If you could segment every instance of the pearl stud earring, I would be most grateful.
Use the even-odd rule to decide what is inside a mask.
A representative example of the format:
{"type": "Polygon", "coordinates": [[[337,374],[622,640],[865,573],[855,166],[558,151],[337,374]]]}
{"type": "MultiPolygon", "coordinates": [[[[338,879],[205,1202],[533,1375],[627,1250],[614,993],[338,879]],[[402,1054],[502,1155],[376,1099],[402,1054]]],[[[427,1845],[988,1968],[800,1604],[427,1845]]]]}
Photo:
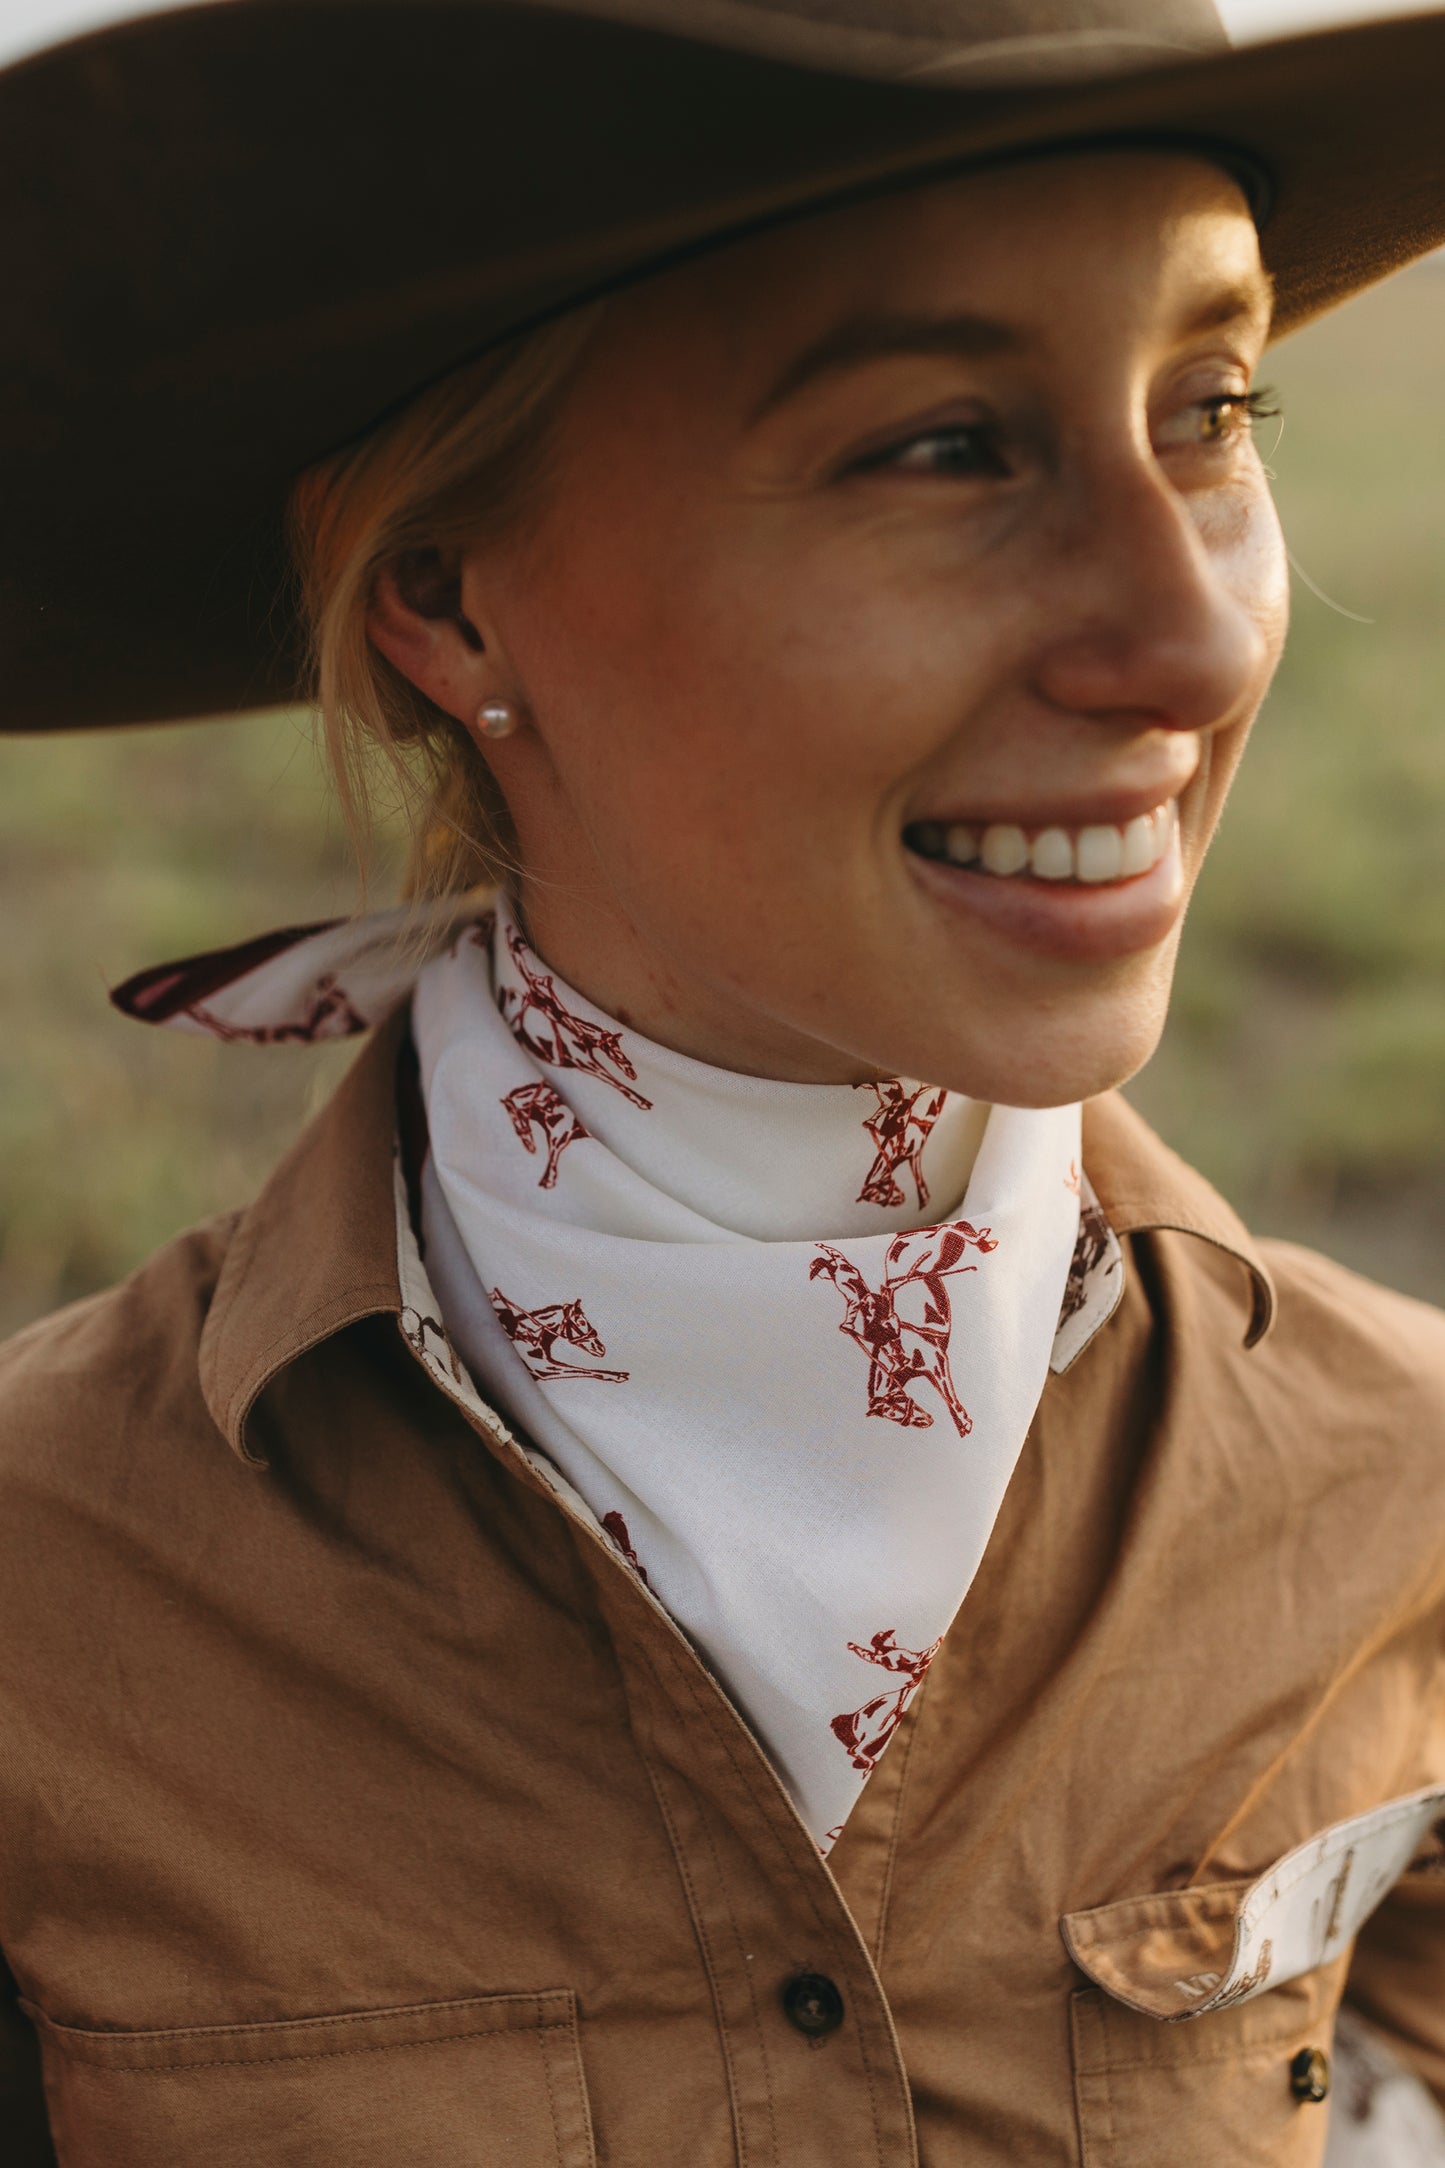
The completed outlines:
{"type": "Polygon", "coordinates": [[[507,703],[499,701],[490,701],[480,706],[475,723],[482,734],[491,739],[501,739],[512,735],[518,726],[518,717],[513,707],[507,703]]]}

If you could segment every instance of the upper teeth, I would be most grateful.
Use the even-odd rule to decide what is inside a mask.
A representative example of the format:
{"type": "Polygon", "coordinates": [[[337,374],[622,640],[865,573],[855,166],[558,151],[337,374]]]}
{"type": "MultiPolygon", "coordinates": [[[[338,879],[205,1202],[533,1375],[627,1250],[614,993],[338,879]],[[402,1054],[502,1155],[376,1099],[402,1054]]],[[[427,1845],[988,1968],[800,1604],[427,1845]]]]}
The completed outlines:
{"type": "Polygon", "coordinates": [[[964,823],[917,823],[912,833],[924,855],[939,857],[959,866],[979,864],[987,873],[1006,877],[1025,872],[1046,880],[1100,884],[1140,875],[1158,863],[1168,850],[1177,827],[1177,803],[1172,801],[1121,826],[1098,824],[1077,828],[1049,827],[1029,835],[1022,826],[997,822],[983,827],[964,823]]]}

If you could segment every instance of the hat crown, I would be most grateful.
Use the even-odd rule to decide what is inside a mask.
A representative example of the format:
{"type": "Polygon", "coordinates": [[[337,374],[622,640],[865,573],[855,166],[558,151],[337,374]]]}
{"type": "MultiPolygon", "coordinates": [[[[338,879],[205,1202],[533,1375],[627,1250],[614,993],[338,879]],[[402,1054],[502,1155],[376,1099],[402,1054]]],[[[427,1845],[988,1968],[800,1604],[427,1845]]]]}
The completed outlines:
{"type": "Polygon", "coordinates": [[[1226,49],[1230,41],[1213,0],[531,0],[531,4],[578,12],[832,71],[945,85],[972,82],[1033,87],[1177,62],[1226,49]]]}
{"type": "Polygon", "coordinates": [[[597,295],[782,220],[1002,160],[1097,144],[1175,145],[1272,185],[1262,244],[1277,295],[1275,329],[1289,330],[1445,238],[1440,132],[1445,10],[1231,48],[1211,0],[231,0],[160,8],[0,69],[0,700],[0,731],[235,711],[296,697],[305,643],[286,644],[294,585],[286,544],[286,501],[296,475],[473,356],[597,295]]]}
{"type": "MultiPolygon", "coordinates": [[[[1213,0],[735,0],[739,13],[762,13],[829,25],[887,31],[897,36],[962,43],[990,42],[1008,36],[1106,31],[1144,32],[1196,40],[1203,34],[1221,42],[1225,34],[1213,0]]],[[[686,10],[673,0],[668,10],[674,21],[686,10]]]]}

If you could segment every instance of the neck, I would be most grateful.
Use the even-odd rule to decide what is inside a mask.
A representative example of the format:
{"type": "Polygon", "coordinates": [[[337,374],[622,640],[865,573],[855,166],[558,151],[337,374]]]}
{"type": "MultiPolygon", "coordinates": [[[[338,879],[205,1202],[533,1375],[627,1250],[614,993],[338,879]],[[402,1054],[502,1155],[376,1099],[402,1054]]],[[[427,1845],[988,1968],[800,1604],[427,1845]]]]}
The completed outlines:
{"type": "Polygon", "coordinates": [[[762,1240],[801,1240],[898,1231],[934,1224],[959,1209],[989,1117],[988,1107],[922,1080],[895,1078],[823,1083],[760,1076],[710,1063],[650,1038],[622,1018],[608,1013],[541,961],[504,902],[499,907],[491,954],[492,991],[515,1039],[541,1062],[569,1110],[611,1153],[702,1224],[762,1240]]]}
{"type": "Polygon", "coordinates": [[[708,1066],[782,1083],[852,1086],[883,1080],[888,1074],[871,1061],[772,1016],[725,983],[707,982],[681,970],[627,915],[610,895],[589,892],[582,898],[562,879],[544,881],[524,879],[507,906],[535,952],[546,957],[567,984],[600,1012],[659,1046],[708,1066]]]}

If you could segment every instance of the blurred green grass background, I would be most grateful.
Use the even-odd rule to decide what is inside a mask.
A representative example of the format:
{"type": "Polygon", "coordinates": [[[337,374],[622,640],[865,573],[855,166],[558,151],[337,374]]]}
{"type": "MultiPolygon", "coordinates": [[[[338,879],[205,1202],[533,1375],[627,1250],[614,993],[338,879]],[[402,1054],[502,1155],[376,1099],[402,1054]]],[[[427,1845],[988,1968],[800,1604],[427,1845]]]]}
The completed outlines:
{"type": "MultiPolygon", "coordinates": [[[[1403,275],[1281,347],[1263,374],[1283,395],[1284,423],[1262,425],[1291,548],[1308,578],[1354,615],[1340,615],[1297,581],[1293,635],[1192,908],[1166,1042],[1129,1094],[1167,1138],[1216,1182],[1254,1228],[1310,1242],[1377,1278],[1445,1303],[1445,557],[1445,270],[1432,264],[1403,275]]],[[[183,1224],[246,1199],[351,1058],[347,1047],[256,1049],[139,1027],[108,1008],[105,988],[144,964],[351,908],[357,896],[349,856],[304,719],[272,715],[228,724],[0,743],[0,1000],[0,1332],[117,1278],[183,1224]]]]}

